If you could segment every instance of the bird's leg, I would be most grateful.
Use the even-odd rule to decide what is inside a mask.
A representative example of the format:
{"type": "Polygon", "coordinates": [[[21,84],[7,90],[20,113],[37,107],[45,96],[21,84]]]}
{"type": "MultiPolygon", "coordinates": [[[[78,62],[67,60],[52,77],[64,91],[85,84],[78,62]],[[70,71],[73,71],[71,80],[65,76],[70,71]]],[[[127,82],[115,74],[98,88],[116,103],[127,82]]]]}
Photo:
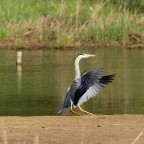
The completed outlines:
{"type": "Polygon", "coordinates": [[[78,106],[80,110],[81,111],[88,114],[93,115],[94,115],[94,114],[84,110],[79,106],[78,106]]]}
{"type": "Polygon", "coordinates": [[[73,111],[73,104],[71,102],[70,112],[80,115],[83,113],[80,113],[73,111]]]}

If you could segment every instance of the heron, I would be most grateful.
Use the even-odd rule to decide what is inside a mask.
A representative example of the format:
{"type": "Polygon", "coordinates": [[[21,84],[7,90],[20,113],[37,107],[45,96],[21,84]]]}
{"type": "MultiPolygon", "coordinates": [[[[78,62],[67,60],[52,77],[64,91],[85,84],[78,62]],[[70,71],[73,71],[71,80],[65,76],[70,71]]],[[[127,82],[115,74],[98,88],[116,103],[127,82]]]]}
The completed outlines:
{"type": "Polygon", "coordinates": [[[75,60],[75,78],[73,82],[69,87],[67,91],[63,102],[58,112],[58,115],[61,115],[64,109],[70,107],[70,112],[77,114],[88,114],[93,115],[93,113],[91,113],[81,108],[81,106],[82,104],[95,96],[104,88],[105,88],[108,83],[112,82],[115,76],[115,74],[108,75],[102,76],[103,70],[104,69],[99,69],[93,70],[86,72],[80,73],[79,63],[81,59],[83,59],[96,56],[97,55],[87,54],[83,53],[85,54],[79,54],[75,60]],[[79,108],[80,112],[74,111],[73,108],[79,108]]]}

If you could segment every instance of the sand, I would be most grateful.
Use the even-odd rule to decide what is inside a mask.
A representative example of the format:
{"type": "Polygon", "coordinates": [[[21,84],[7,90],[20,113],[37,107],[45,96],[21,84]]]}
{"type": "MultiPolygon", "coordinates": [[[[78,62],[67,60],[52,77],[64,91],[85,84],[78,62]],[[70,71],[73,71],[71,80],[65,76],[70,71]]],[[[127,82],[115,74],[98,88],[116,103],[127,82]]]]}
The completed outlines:
{"type": "Polygon", "coordinates": [[[144,115],[117,115],[111,116],[97,115],[95,116],[47,116],[25,117],[0,117],[0,144],[144,144],[144,115]]]}

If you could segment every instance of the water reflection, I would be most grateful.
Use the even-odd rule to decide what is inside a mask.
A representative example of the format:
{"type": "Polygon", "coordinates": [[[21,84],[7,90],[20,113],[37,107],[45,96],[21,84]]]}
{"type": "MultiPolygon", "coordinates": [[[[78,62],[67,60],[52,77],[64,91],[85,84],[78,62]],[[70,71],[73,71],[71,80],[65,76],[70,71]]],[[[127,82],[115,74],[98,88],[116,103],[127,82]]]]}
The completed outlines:
{"type": "MultiPolygon", "coordinates": [[[[36,51],[23,51],[23,63],[22,67],[17,67],[17,72],[15,64],[16,51],[0,51],[0,89],[1,93],[0,98],[1,99],[0,104],[0,115],[56,115],[60,105],[63,100],[66,90],[73,80],[75,75],[74,68],[74,61],[77,54],[81,53],[85,53],[96,54],[97,58],[84,60],[80,62],[80,71],[95,69],[100,68],[105,68],[104,74],[116,73],[116,79],[103,91],[94,98],[85,103],[82,107],[91,112],[98,114],[144,114],[144,91],[143,87],[144,83],[144,69],[143,65],[144,57],[144,50],[138,50],[132,51],[125,49],[95,49],[97,50],[71,51],[46,51],[42,50],[36,51]]],[[[64,111],[64,115],[70,115],[69,110],[64,111]]]]}
{"type": "Polygon", "coordinates": [[[21,90],[21,86],[22,72],[22,65],[16,65],[17,71],[17,82],[18,92],[22,91],[21,90]]]}

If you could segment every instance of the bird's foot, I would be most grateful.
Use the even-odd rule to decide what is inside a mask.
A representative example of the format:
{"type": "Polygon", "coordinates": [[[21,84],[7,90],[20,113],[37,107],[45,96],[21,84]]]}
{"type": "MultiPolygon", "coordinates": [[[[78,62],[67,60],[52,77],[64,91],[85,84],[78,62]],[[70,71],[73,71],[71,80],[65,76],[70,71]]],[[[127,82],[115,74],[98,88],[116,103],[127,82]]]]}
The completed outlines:
{"type": "Polygon", "coordinates": [[[94,115],[94,114],[84,110],[79,106],[79,110],[85,113],[90,115],[94,115]]]}
{"type": "Polygon", "coordinates": [[[83,115],[83,113],[81,113],[74,111],[71,109],[70,108],[70,112],[71,112],[78,115],[83,115]]]}

